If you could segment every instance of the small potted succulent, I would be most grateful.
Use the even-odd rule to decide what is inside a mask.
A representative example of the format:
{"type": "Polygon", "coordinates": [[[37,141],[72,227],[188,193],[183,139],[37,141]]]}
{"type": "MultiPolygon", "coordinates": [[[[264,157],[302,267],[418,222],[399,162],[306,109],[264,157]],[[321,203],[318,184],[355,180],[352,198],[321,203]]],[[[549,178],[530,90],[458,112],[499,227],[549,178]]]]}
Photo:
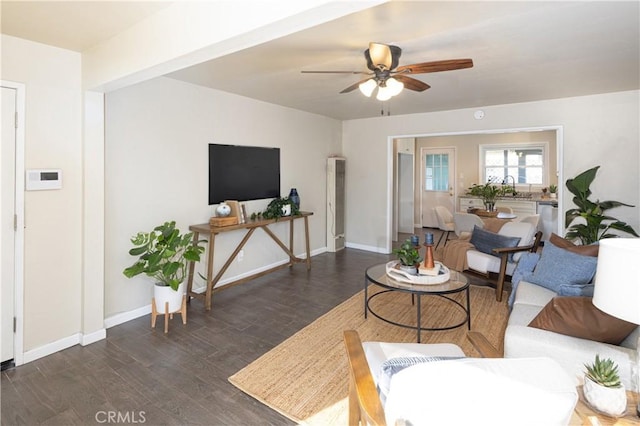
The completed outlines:
{"type": "Polygon", "coordinates": [[[399,268],[409,274],[414,275],[418,275],[418,268],[420,263],[422,259],[418,250],[419,246],[414,246],[409,238],[398,248],[393,250],[393,252],[397,257],[400,262],[399,268]]]}
{"type": "Polygon", "coordinates": [[[554,199],[557,198],[557,194],[558,186],[554,184],[551,184],[549,187],[550,198],[554,199]]]}
{"type": "Polygon", "coordinates": [[[585,398],[590,405],[595,409],[605,414],[615,417],[622,415],[626,410],[627,406],[626,391],[620,380],[618,370],[618,366],[610,359],[601,359],[597,353],[593,364],[585,364],[586,371],[583,390],[585,398]]]}

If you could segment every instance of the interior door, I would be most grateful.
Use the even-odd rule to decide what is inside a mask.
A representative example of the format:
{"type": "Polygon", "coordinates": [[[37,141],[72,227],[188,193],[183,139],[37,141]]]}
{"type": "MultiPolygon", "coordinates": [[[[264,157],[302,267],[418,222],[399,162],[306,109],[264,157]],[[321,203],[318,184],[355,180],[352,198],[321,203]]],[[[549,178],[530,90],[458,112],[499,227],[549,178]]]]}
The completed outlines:
{"type": "Polygon", "coordinates": [[[405,233],[409,233],[413,234],[414,230],[414,154],[398,153],[398,232],[405,233]]]}
{"type": "Polygon", "coordinates": [[[15,280],[14,274],[15,256],[15,229],[14,225],[15,209],[15,158],[16,130],[15,126],[16,102],[16,89],[2,87],[1,97],[2,107],[1,114],[0,169],[0,197],[1,201],[0,218],[0,270],[1,284],[0,303],[2,311],[0,317],[1,338],[0,343],[1,363],[14,358],[14,331],[13,327],[15,280]]]}
{"type": "Polygon", "coordinates": [[[456,197],[455,190],[456,186],[455,181],[455,166],[456,162],[455,153],[455,148],[433,148],[423,147],[420,152],[421,156],[420,166],[421,170],[421,221],[422,227],[427,227],[438,228],[438,222],[433,209],[438,205],[445,206],[453,213],[455,210],[455,201],[456,197]]]}

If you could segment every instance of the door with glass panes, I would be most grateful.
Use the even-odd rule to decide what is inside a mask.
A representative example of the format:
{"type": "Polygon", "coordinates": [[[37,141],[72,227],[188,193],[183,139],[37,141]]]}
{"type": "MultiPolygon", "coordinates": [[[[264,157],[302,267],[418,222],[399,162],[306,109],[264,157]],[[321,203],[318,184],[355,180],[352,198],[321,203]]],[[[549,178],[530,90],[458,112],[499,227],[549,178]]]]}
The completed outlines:
{"type": "Polygon", "coordinates": [[[434,210],[435,206],[440,205],[449,209],[452,213],[455,212],[455,166],[456,162],[455,155],[455,148],[433,148],[425,147],[421,149],[420,176],[421,180],[420,187],[421,195],[420,199],[422,227],[427,227],[438,228],[438,222],[434,210]]]}

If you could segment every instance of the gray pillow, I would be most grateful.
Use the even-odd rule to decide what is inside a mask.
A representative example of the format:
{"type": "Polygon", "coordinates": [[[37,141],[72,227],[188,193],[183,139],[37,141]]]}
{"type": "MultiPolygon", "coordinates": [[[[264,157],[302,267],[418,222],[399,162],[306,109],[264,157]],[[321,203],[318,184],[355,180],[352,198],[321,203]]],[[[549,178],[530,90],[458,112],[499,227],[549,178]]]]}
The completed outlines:
{"type": "Polygon", "coordinates": [[[552,290],[562,296],[589,296],[593,294],[593,288],[592,281],[596,271],[597,261],[596,257],[581,255],[558,247],[550,242],[546,242],[539,260],[532,275],[527,280],[530,282],[552,290]]]}
{"type": "MultiPolygon", "coordinates": [[[[474,227],[470,242],[478,251],[498,257],[501,256],[491,251],[495,248],[506,248],[517,247],[521,239],[520,237],[511,237],[498,234],[479,228],[476,224],[474,227]]],[[[509,254],[508,262],[512,261],[513,254],[509,254]]]]}

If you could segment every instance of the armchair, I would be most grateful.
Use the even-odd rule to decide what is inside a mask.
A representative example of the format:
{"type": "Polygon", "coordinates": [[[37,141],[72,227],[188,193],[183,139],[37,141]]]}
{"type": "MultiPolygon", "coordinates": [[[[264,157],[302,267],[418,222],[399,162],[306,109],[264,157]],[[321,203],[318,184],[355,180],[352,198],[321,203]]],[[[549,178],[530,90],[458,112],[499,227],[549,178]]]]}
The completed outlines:
{"type": "Polygon", "coordinates": [[[510,424],[517,423],[530,425],[547,424],[568,424],[578,398],[575,386],[570,378],[554,360],[544,358],[501,359],[482,335],[468,335],[474,346],[489,350],[481,353],[490,358],[466,358],[460,348],[453,344],[419,344],[372,342],[362,342],[355,330],[344,330],[344,337],[349,369],[349,425],[424,424],[510,424]],[[396,367],[412,357],[426,356],[428,358],[393,371],[386,400],[382,400],[375,386],[386,374],[376,367],[376,355],[385,355],[384,363],[396,367]],[[455,357],[458,359],[430,359],[444,356],[455,357]],[[464,401],[465,409],[460,411],[460,401],[464,401]]]}
{"type": "Polygon", "coordinates": [[[471,240],[475,248],[468,250],[466,254],[468,267],[465,271],[491,279],[495,279],[496,289],[496,301],[501,302],[505,280],[512,275],[522,252],[534,252],[538,249],[542,235],[533,224],[525,222],[510,222],[503,225],[497,234],[475,228],[471,240]]]}

